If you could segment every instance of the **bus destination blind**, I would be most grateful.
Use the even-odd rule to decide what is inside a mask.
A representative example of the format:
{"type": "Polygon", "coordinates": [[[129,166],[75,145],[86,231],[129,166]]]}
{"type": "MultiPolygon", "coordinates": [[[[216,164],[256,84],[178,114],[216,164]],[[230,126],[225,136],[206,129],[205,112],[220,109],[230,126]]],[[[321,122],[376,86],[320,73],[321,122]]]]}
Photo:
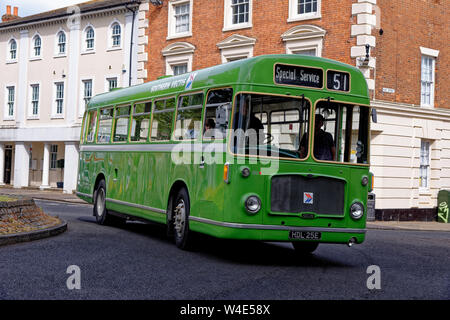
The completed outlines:
{"type": "Polygon", "coordinates": [[[276,84],[297,86],[306,87],[316,88],[320,89],[323,88],[323,70],[314,68],[299,66],[276,64],[274,69],[275,75],[274,73],[275,82],[276,84]]]}

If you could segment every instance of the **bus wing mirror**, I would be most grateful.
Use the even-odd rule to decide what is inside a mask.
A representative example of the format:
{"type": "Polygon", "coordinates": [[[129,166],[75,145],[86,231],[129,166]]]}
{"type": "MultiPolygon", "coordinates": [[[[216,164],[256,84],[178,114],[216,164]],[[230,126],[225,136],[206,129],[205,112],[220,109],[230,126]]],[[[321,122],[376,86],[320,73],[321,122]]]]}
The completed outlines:
{"type": "Polygon", "coordinates": [[[377,123],[377,113],[376,109],[373,108],[371,114],[372,118],[372,122],[375,123],[377,123]]]}

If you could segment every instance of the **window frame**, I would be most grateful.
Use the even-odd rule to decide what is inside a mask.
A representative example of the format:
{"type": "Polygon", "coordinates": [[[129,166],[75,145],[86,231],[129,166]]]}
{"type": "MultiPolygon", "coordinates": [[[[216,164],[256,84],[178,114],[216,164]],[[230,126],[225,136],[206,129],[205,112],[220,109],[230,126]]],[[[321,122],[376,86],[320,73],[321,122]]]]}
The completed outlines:
{"type": "Polygon", "coordinates": [[[18,60],[18,42],[15,38],[11,38],[8,42],[8,44],[6,48],[7,50],[7,55],[6,53],[7,60],[6,58],[6,63],[16,63],[18,60]],[[15,47],[13,50],[12,46],[14,43],[15,47]],[[12,56],[13,54],[14,51],[14,57],[12,56]]]}
{"type": "Polygon", "coordinates": [[[54,89],[53,93],[54,95],[52,113],[51,117],[54,118],[64,118],[65,102],[65,89],[66,91],[65,81],[55,81],[54,84],[54,89]],[[57,96],[59,92],[58,89],[59,84],[63,86],[62,91],[62,98],[57,96]],[[62,101],[62,108],[61,112],[58,112],[58,101],[62,101]]]}
{"type": "Polygon", "coordinates": [[[30,108],[28,114],[28,119],[32,120],[35,119],[39,119],[40,113],[40,108],[41,88],[41,84],[39,83],[31,83],[30,86],[31,90],[30,95],[30,108]],[[37,101],[35,98],[35,93],[34,88],[38,88],[37,91],[37,101]],[[37,111],[38,112],[34,113],[35,107],[35,103],[37,107],[37,111]]]}
{"type": "Polygon", "coordinates": [[[126,144],[130,142],[129,140],[130,134],[130,119],[131,121],[133,103],[124,103],[126,104],[122,104],[114,106],[114,113],[112,129],[111,136],[111,143],[116,144],[126,144]],[[127,136],[125,141],[116,141],[115,138],[117,122],[120,119],[128,117],[127,132],[127,136]],[[119,115],[118,117],[118,113],[117,110],[121,108],[127,108],[125,107],[129,107],[129,112],[127,116],[119,115]]]}
{"type": "Polygon", "coordinates": [[[95,137],[95,142],[98,144],[111,144],[112,142],[112,135],[114,123],[115,111],[115,106],[113,105],[108,105],[110,106],[105,106],[98,108],[98,114],[97,112],[98,122],[98,127],[96,131],[97,131],[95,137]],[[110,132],[110,141],[108,142],[98,141],[98,137],[100,132],[101,120],[101,112],[102,110],[106,110],[108,109],[112,109],[113,113],[112,117],[111,118],[112,120],[110,132]]]}
{"type": "Polygon", "coordinates": [[[193,0],[170,0],[168,6],[168,27],[167,40],[173,39],[177,38],[188,37],[192,36],[192,32],[193,0]],[[187,3],[189,6],[188,31],[180,32],[176,32],[176,26],[177,28],[176,21],[177,23],[176,14],[176,6],[186,5],[187,3]]]}
{"type": "Polygon", "coordinates": [[[83,39],[82,54],[88,54],[95,53],[96,47],[96,40],[95,42],[96,31],[93,25],[89,24],[84,28],[83,33],[83,39]],[[93,35],[92,38],[88,38],[88,31],[91,30],[92,30],[93,35]],[[92,41],[92,48],[88,47],[89,41],[92,41]]]}
{"type": "Polygon", "coordinates": [[[152,105],[150,129],[148,142],[158,143],[166,143],[172,140],[173,133],[174,129],[174,123],[176,115],[175,115],[177,107],[177,96],[175,95],[170,95],[172,96],[162,97],[153,100],[152,105]],[[174,105],[172,113],[171,132],[168,140],[152,140],[154,115],[159,113],[163,113],[165,110],[169,110],[170,109],[156,110],[156,105],[158,101],[162,101],[171,100],[169,99],[174,99],[174,105]]]}
{"type": "Polygon", "coordinates": [[[55,40],[55,57],[63,57],[67,55],[67,35],[65,31],[61,29],[57,32],[55,40]],[[64,42],[61,42],[61,36],[64,36],[64,42]],[[64,50],[62,53],[61,50],[61,46],[64,46],[64,50]]]}
{"type": "Polygon", "coordinates": [[[231,89],[232,93],[232,97],[230,102],[228,102],[232,105],[230,107],[229,122],[227,130],[231,128],[232,122],[231,124],[230,118],[232,114],[234,99],[234,88],[231,86],[225,86],[227,87],[222,87],[212,88],[208,89],[205,95],[204,100],[203,110],[202,119],[203,117],[202,124],[202,131],[201,135],[202,137],[202,141],[215,142],[219,142],[227,140],[227,131],[221,140],[214,137],[205,137],[205,133],[204,128],[205,128],[206,120],[208,98],[211,91],[222,90],[227,89],[231,89]]]}
{"type": "Polygon", "coordinates": [[[430,191],[431,175],[431,157],[432,141],[425,139],[421,139],[421,143],[419,157],[419,188],[420,192],[426,192],[430,191]],[[425,182],[425,186],[423,185],[424,177],[422,174],[422,167],[424,167],[426,171],[425,182]],[[425,155],[423,152],[424,146],[427,146],[427,150],[425,155]],[[426,164],[422,162],[426,154],[427,158],[426,164]]]}
{"type": "Polygon", "coordinates": [[[154,100],[153,102],[150,98],[149,100],[139,101],[134,102],[132,105],[132,113],[130,119],[130,126],[129,139],[130,143],[148,143],[150,140],[152,120],[152,115],[153,115],[152,111],[154,106],[154,100]],[[141,116],[143,115],[149,115],[149,128],[147,133],[147,137],[145,141],[134,141],[131,139],[132,137],[131,133],[132,129],[133,121],[135,116],[141,116]],[[146,104],[148,103],[152,104],[149,112],[139,113],[135,113],[135,109],[136,105],[142,104],[146,104]]]}
{"type": "Polygon", "coordinates": [[[307,20],[318,19],[322,18],[321,13],[321,4],[322,0],[314,0],[312,1],[317,1],[317,12],[305,13],[302,14],[298,12],[299,1],[302,1],[300,0],[289,0],[289,14],[287,22],[291,22],[307,20]]]}
{"type": "Polygon", "coordinates": [[[430,108],[434,107],[435,91],[435,75],[436,57],[430,56],[431,55],[421,54],[421,71],[420,82],[421,86],[420,101],[420,106],[430,108]],[[426,65],[424,70],[424,59],[432,63],[430,65],[426,65]],[[424,84],[429,87],[430,93],[424,91],[424,84]],[[429,104],[427,98],[423,98],[429,93],[429,104]],[[430,71],[426,75],[424,71],[425,71],[430,71]],[[429,79],[423,79],[429,77],[429,79]]]}
{"type": "Polygon", "coordinates": [[[42,38],[39,34],[35,34],[32,39],[32,50],[30,50],[31,55],[30,60],[37,60],[41,59],[43,54],[42,42],[42,38]]]}
{"type": "Polygon", "coordinates": [[[49,170],[54,170],[58,169],[57,163],[58,161],[58,145],[56,144],[51,144],[50,147],[50,163],[49,170]],[[56,151],[54,151],[54,147],[56,147],[56,151]],[[55,159],[53,159],[53,156],[55,156],[55,159]]]}
{"type": "Polygon", "coordinates": [[[14,84],[7,84],[5,87],[5,103],[4,116],[4,120],[8,121],[9,120],[14,120],[15,118],[15,112],[17,96],[17,86],[14,84]],[[11,89],[13,89],[13,99],[12,101],[10,100],[11,96],[10,88],[11,89]],[[12,105],[12,114],[10,114],[11,108],[11,103],[12,105]]]}
{"type": "MultiPolygon", "coordinates": [[[[249,11],[248,12],[248,21],[243,23],[233,23],[233,5],[232,0],[224,0],[224,22],[222,31],[224,32],[233,30],[251,28],[253,27],[252,21],[253,1],[254,0],[248,0],[249,11]]],[[[237,5],[241,5],[239,4],[234,4],[237,5]]]]}
{"type": "Polygon", "coordinates": [[[177,122],[177,117],[180,110],[181,108],[181,111],[192,109],[201,109],[200,116],[200,121],[202,126],[203,124],[203,120],[202,118],[204,113],[205,107],[205,94],[203,90],[199,90],[201,91],[197,91],[186,93],[185,93],[178,95],[176,102],[175,115],[174,115],[171,139],[172,140],[176,142],[195,141],[200,139],[203,134],[203,127],[200,128],[200,131],[195,138],[191,139],[176,139],[174,135],[177,128],[176,126],[177,122]],[[183,107],[179,107],[180,102],[183,97],[190,96],[199,95],[197,94],[201,94],[203,95],[202,100],[202,104],[200,108],[195,105],[193,106],[183,107]]]}

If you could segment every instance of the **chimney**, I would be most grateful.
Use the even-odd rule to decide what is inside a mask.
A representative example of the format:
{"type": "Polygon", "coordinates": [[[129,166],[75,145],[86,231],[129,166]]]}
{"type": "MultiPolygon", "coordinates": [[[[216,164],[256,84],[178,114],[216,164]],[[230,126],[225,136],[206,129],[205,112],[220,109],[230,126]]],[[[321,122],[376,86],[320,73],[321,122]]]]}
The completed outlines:
{"type": "Polygon", "coordinates": [[[20,18],[18,15],[18,7],[13,7],[14,13],[11,12],[11,6],[9,5],[7,5],[6,10],[6,14],[2,16],[2,22],[6,22],[14,20],[20,18]]]}

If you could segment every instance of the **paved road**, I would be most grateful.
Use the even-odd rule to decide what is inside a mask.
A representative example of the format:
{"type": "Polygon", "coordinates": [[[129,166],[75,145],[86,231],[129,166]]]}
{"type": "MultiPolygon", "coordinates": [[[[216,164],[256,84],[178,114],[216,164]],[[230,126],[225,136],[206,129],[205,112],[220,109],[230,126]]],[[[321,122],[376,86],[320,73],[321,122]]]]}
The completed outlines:
{"type": "Polygon", "coordinates": [[[450,233],[444,232],[369,230],[364,244],[349,248],[344,245],[321,245],[313,255],[304,259],[299,259],[289,244],[262,243],[219,240],[201,236],[196,252],[187,252],[177,249],[165,236],[164,228],[155,224],[128,223],[121,228],[98,226],[91,214],[91,206],[46,202],[36,202],[49,214],[58,215],[69,222],[68,232],[57,237],[0,248],[0,299],[214,299],[437,299],[450,299],[450,233]],[[81,290],[67,290],[66,282],[70,275],[65,272],[70,265],[78,265],[81,271],[81,290]],[[369,290],[366,285],[368,276],[367,268],[372,265],[379,265],[381,272],[381,289],[369,290]]]}

